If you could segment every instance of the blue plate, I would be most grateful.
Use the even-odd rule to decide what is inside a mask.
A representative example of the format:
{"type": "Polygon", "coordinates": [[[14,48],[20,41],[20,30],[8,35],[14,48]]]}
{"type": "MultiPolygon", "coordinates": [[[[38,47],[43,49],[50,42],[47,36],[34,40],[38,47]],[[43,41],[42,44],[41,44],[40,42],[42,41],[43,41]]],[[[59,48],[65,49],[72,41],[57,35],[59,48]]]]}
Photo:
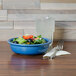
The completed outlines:
{"type": "Polygon", "coordinates": [[[46,40],[46,43],[42,44],[17,44],[10,42],[15,38],[12,38],[8,40],[8,42],[12,51],[18,54],[31,55],[41,54],[47,51],[48,48],[50,43],[53,42],[49,39],[45,38],[42,38],[46,40]]]}

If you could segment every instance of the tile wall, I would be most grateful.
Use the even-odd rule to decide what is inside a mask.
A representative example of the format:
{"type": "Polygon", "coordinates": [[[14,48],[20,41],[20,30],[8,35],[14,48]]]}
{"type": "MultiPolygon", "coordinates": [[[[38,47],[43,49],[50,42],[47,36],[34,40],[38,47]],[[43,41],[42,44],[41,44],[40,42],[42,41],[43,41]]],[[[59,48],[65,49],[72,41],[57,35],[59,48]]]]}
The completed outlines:
{"type": "Polygon", "coordinates": [[[54,39],[58,40],[57,39],[73,40],[76,40],[76,3],[75,5],[76,1],[76,0],[63,0],[65,1],[57,0],[40,0],[42,1],[38,0],[0,0],[0,41],[5,41],[12,37],[22,36],[23,35],[27,33],[30,33],[35,35],[36,33],[36,27],[34,21],[37,17],[38,18],[49,15],[50,16],[54,18],[55,20],[56,30],[55,28],[54,39]],[[56,6],[56,2],[58,4],[58,3],[60,4],[58,8],[58,5],[57,5],[57,9],[54,5],[51,7],[52,4],[50,3],[55,3],[56,6]],[[61,6],[60,2],[61,3],[64,5],[61,6]],[[62,10],[60,7],[59,9],[60,5],[62,8],[62,10]]]}

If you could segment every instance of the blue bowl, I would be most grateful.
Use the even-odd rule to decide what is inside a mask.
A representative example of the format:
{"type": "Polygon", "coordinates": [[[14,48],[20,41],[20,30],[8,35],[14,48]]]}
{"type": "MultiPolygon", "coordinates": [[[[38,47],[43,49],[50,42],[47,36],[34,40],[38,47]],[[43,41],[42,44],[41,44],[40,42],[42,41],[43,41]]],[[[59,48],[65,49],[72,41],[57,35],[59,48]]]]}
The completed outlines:
{"type": "Polygon", "coordinates": [[[11,50],[16,53],[18,54],[31,55],[41,54],[47,51],[48,48],[50,43],[52,42],[50,39],[44,38],[46,41],[46,43],[42,44],[17,44],[10,42],[15,38],[12,38],[8,40],[8,42],[10,45],[11,50]]]}

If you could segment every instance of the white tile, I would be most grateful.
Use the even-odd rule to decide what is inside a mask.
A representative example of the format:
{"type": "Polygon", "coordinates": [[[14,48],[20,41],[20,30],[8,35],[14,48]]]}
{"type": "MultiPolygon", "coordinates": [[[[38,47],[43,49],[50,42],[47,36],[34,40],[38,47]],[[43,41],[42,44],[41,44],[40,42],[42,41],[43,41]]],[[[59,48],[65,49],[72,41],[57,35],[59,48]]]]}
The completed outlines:
{"type": "Polygon", "coordinates": [[[40,0],[3,0],[3,9],[39,9],[40,5],[40,0]]]}
{"type": "Polygon", "coordinates": [[[13,22],[3,21],[1,22],[0,23],[0,29],[13,29],[13,22]]]}
{"type": "Polygon", "coordinates": [[[0,9],[2,9],[2,0],[0,0],[0,9]]]}
{"type": "Polygon", "coordinates": [[[23,35],[23,30],[0,30],[0,41],[5,41],[9,39],[10,38],[18,37],[23,35]]]}
{"type": "Polygon", "coordinates": [[[74,30],[55,30],[54,37],[54,39],[62,39],[69,40],[67,39],[74,40],[72,39],[76,40],[76,30],[72,29],[74,30]]]}
{"type": "Polygon", "coordinates": [[[35,23],[34,21],[23,21],[21,22],[14,22],[14,29],[35,29],[36,28],[35,23]]]}
{"type": "Polygon", "coordinates": [[[51,17],[55,19],[55,21],[76,21],[76,14],[8,14],[8,20],[19,21],[23,21],[32,20],[41,19],[43,17],[47,17],[47,16],[51,17]]]}
{"type": "Polygon", "coordinates": [[[8,14],[76,14],[76,10],[47,10],[35,9],[15,9],[13,10],[9,9],[8,12],[8,14]]]}
{"type": "Polygon", "coordinates": [[[0,4],[2,1],[3,0],[0,0],[0,4]]]}
{"type": "Polygon", "coordinates": [[[47,14],[43,15],[45,14],[8,14],[8,20],[21,21],[31,20],[35,20],[42,17],[47,16],[47,14]]]}
{"type": "Polygon", "coordinates": [[[41,3],[41,9],[43,9],[47,10],[45,9],[50,10],[48,9],[53,10],[76,10],[76,3],[41,3]]]}
{"type": "Polygon", "coordinates": [[[76,0],[41,0],[42,3],[76,3],[76,0]]]}
{"type": "Polygon", "coordinates": [[[7,10],[0,10],[0,20],[7,20],[7,10]]]}
{"type": "Polygon", "coordinates": [[[56,29],[76,29],[76,22],[67,22],[63,21],[65,22],[60,21],[62,22],[58,22],[54,23],[56,24],[56,29]]]}

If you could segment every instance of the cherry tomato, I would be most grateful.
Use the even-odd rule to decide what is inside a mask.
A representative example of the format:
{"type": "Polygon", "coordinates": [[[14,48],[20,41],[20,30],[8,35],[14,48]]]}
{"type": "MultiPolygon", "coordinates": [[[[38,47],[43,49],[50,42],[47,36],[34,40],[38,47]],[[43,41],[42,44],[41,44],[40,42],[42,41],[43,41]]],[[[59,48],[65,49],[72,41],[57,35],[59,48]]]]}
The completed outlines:
{"type": "Polygon", "coordinates": [[[27,35],[31,38],[33,38],[33,35],[27,35]]]}
{"type": "Polygon", "coordinates": [[[33,35],[26,35],[28,36],[23,36],[24,39],[28,39],[33,38],[33,35]]]}
{"type": "Polygon", "coordinates": [[[29,39],[29,37],[27,36],[23,36],[24,39],[29,39]]]}

